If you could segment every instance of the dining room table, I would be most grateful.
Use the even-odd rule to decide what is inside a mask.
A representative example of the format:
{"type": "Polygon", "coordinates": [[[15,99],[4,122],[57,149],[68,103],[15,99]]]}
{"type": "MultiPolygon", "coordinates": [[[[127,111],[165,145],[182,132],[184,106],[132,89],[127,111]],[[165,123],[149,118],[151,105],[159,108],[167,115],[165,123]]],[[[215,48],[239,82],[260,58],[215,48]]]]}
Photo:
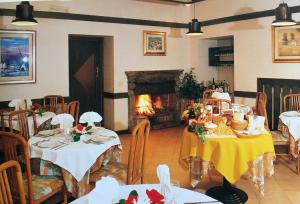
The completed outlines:
{"type": "Polygon", "coordinates": [[[283,140],[289,141],[289,146],[290,146],[289,150],[291,154],[292,155],[296,158],[298,157],[300,148],[299,140],[300,138],[300,112],[298,111],[285,111],[287,112],[282,112],[279,116],[278,128],[282,133],[283,140]]]}
{"type": "Polygon", "coordinates": [[[248,173],[249,177],[262,195],[264,195],[264,176],[272,176],[274,173],[273,161],[275,154],[272,137],[269,131],[263,131],[258,134],[239,137],[240,135],[235,132],[224,134],[206,134],[206,142],[204,143],[197,134],[186,127],[183,132],[180,151],[179,162],[183,168],[192,172],[198,172],[198,176],[195,177],[201,182],[202,177],[208,175],[209,169],[216,169],[223,177],[223,185],[208,189],[206,193],[210,196],[225,203],[244,203],[247,201],[248,197],[246,193],[240,189],[236,188],[231,185],[238,181],[242,176],[248,173]],[[198,164],[191,164],[196,161],[198,164]]]}
{"type": "Polygon", "coordinates": [[[121,142],[116,132],[102,127],[94,127],[90,130],[90,134],[85,134],[81,135],[80,140],[74,143],[72,132],[59,129],[48,130],[40,131],[38,134],[31,137],[28,142],[30,151],[30,157],[40,159],[40,175],[51,175],[62,176],[66,185],[68,191],[76,198],[84,195],[89,192],[89,174],[105,166],[109,165],[110,162],[120,160],[121,142]]]}
{"type": "MultiPolygon", "coordinates": [[[[198,192],[175,186],[172,186],[172,191],[174,195],[174,200],[170,204],[205,204],[220,204],[222,203],[204,194],[198,192]]],[[[119,187],[116,193],[113,203],[118,203],[119,200],[123,199],[127,199],[129,194],[134,190],[136,191],[139,196],[139,199],[143,199],[146,200],[147,196],[146,194],[146,190],[150,190],[154,189],[160,192],[161,186],[160,188],[160,184],[137,184],[135,185],[124,185],[119,187]]],[[[88,194],[84,196],[79,198],[70,203],[71,204],[79,204],[100,203],[107,204],[109,203],[101,202],[104,199],[100,196],[98,197],[90,198],[88,194]]],[[[145,204],[148,202],[144,201],[146,202],[139,202],[145,204]]],[[[150,204],[150,202],[147,203],[150,204]]]]}
{"type": "MultiPolygon", "coordinates": [[[[53,118],[53,117],[57,115],[53,112],[51,112],[47,111],[40,114],[36,114],[36,119],[37,127],[41,126],[43,124],[53,118]]],[[[28,118],[28,127],[29,135],[32,136],[34,135],[34,130],[33,117],[31,116],[27,116],[28,118]]],[[[9,128],[9,112],[3,112],[3,123],[4,127],[9,128]]],[[[18,119],[17,118],[13,118],[12,123],[12,127],[13,129],[18,131],[20,130],[19,125],[18,119]]]]}

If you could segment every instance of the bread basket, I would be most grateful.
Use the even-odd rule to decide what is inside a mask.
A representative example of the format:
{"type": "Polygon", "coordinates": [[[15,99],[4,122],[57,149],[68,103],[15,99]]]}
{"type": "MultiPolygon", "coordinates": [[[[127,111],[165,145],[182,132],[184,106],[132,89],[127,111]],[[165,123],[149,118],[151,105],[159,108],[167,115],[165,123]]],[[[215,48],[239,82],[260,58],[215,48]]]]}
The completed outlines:
{"type": "Polygon", "coordinates": [[[246,129],[248,125],[248,121],[244,120],[240,121],[236,120],[233,120],[232,119],[231,124],[232,129],[237,130],[244,130],[246,129]]]}

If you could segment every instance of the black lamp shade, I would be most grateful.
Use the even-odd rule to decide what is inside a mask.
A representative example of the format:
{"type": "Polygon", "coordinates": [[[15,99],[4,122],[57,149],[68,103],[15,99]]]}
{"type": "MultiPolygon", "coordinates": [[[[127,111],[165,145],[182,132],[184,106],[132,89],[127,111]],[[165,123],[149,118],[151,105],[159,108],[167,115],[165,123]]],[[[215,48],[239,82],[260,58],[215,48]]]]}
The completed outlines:
{"type": "Polygon", "coordinates": [[[193,21],[189,22],[188,27],[188,33],[187,31],[186,35],[201,35],[204,33],[201,30],[201,24],[197,19],[193,19],[191,20],[193,21]]]}
{"type": "Polygon", "coordinates": [[[15,25],[36,25],[37,23],[37,22],[33,17],[33,6],[28,3],[30,2],[26,1],[22,1],[18,6],[17,4],[16,11],[16,19],[12,21],[12,24],[15,25]]]}
{"type": "Polygon", "coordinates": [[[277,26],[289,26],[294,25],[297,23],[293,20],[292,19],[292,15],[290,9],[286,3],[281,3],[275,10],[275,15],[276,19],[277,20],[273,21],[272,25],[277,26]]]}

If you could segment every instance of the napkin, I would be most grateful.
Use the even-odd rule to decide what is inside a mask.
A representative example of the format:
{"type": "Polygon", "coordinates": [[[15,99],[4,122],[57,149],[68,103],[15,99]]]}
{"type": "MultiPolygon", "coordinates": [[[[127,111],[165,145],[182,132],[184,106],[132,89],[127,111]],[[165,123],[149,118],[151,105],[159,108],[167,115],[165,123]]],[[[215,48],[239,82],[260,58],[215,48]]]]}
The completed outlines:
{"type": "Polygon", "coordinates": [[[13,99],[8,105],[9,107],[13,107],[16,109],[14,110],[26,109],[30,109],[32,105],[32,103],[31,99],[13,99]]]}
{"type": "Polygon", "coordinates": [[[101,204],[99,203],[105,204],[109,204],[114,203],[113,200],[117,199],[119,191],[119,185],[116,179],[115,179],[111,177],[103,177],[102,179],[96,182],[96,187],[89,193],[88,198],[88,204],[101,204]]]}
{"type": "Polygon", "coordinates": [[[225,93],[215,92],[212,94],[212,98],[221,99],[223,99],[231,101],[231,99],[229,93],[225,93]]]}
{"type": "Polygon", "coordinates": [[[93,123],[97,122],[101,122],[102,121],[102,117],[96,112],[86,112],[82,114],[79,120],[79,123],[88,123],[88,126],[90,126],[94,127],[96,125],[93,123]]]}
{"type": "Polygon", "coordinates": [[[171,186],[170,178],[170,174],[169,167],[167,165],[163,164],[164,165],[159,165],[157,168],[157,175],[160,182],[161,194],[164,195],[165,199],[165,201],[168,200],[172,200],[173,198],[173,194],[171,186]]]}
{"type": "Polygon", "coordinates": [[[65,129],[73,127],[73,125],[74,119],[72,115],[64,113],[65,114],[60,114],[53,117],[51,123],[51,125],[58,125],[58,124],[60,125],[60,129],[65,129]]]}
{"type": "Polygon", "coordinates": [[[249,115],[248,117],[249,125],[248,123],[248,128],[247,128],[250,132],[254,130],[262,130],[266,129],[264,127],[265,117],[261,116],[259,116],[249,115]]]}

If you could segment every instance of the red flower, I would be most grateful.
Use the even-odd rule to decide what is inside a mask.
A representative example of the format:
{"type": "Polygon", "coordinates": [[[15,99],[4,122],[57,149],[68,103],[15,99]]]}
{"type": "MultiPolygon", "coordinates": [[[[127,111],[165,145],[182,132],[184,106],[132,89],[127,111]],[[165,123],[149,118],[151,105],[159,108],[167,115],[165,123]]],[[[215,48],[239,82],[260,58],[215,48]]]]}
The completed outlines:
{"type": "Polygon", "coordinates": [[[42,107],[41,104],[37,103],[33,104],[33,105],[32,109],[35,110],[37,110],[41,108],[42,107]]]}
{"type": "Polygon", "coordinates": [[[81,134],[85,133],[86,127],[80,124],[79,124],[74,127],[74,131],[78,133],[83,133],[81,134]]]}
{"type": "Polygon", "coordinates": [[[148,197],[150,200],[151,204],[164,204],[164,200],[163,202],[164,196],[160,194],[157,190],[153,189],[152,190],[148,191],[150,190],[146,190],[146,193],[148,197]]]}
{"type": "Polygon", "coordinates": [[[127,199],[125,204],[134,204],[134,200],[136,203],[138,200],[138,195],[137,191],[133,190],[134,191],[131,191],[127,199]]]}

